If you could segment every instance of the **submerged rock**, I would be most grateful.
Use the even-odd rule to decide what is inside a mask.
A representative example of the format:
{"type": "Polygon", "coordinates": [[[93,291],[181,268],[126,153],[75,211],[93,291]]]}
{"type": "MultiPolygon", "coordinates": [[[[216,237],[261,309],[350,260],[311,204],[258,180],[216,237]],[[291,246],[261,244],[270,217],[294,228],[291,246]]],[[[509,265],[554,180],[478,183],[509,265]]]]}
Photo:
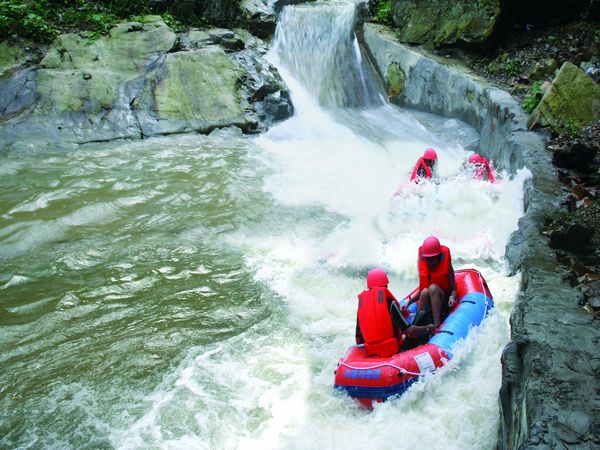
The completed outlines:
{"type": "Polygon", "coordinates": [[[550,127],[559,130],[568,130],[572,128],[580,128],[600,120],[600,86],[588,77],[580,68],[569,62],[565,62],[554,79],[548,90],[532,113],[528,123],[529,128],[537,125],[550,127]]]}

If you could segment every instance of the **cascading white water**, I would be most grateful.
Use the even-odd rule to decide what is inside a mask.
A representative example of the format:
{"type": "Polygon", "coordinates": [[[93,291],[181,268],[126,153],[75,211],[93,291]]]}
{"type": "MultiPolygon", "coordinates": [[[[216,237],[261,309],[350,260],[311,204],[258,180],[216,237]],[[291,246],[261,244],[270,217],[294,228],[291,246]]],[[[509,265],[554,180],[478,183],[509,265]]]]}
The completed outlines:
{"type": "Polygon", "coordinates": [[[354,33],[355,18],[355,8],[353,4],[332,2],[319,5],[319,14],[314,14],[314,8],[310,4],[289,8],[284,8],[280,15],[279,22],[286,25],[277,27],[272,53],[280,61],[280,65],[286,67],[319,104],[327,107],[364,106],[380,105],[384,103],[377,88],[377,80],[369,70],[360,56],[357,39],[354,33]]]}
{"type": "Polygon", "coordinates": [[[463,163],[479,138],[473,129],[455,120],[402,110],[382,101],[376,82],[356,47],[353,3],[332,2],[284,7],[270,55],[291,90],[296,114],[260,137],[247,137],[228,129],[205,137],[195,135],[92,145],[72,153],[35,151],[3,154],[0,169],[0,292],[0,343],[6,350],[0,357],[3,380],[0,399],[0,447],[18,448],[223,449],[387,449],[408,447],[438,449],[494,449],[497,432],[501,350],[508,339],[508,316],[519,282],[508,276],[503,249],[522,212],[523,183],[528,172],[502,173],[498,184],[476,182],[463,171],[463,163]],[[400,298],[417,284],[416,250],[427,235],[435,234],[452,249],[454,268],[479,268],[489,283],[497,309],[457,350],[451,366],[413,386],[407,394],[366,412],[332,389],[334,368],[347,347],[354,342],[357,295],[364,287],[366,272],[375,265],[388,270],[391,291],[400,298]],[[413,165],[426,147],[435,147],[439,156],[437,181],[411,185],[407,181],[413,165]]]}
{"type": "MultiPolygon", "coordinates": [[[[291,328],[300,330],[300,346],[283,350],[299,353],[286,355],[281,374],[294,386],[281,386],[271,422],[268,445],[277,448],[395,448],[427,446],[431,448],[494,448],[497,434],[501,350],[508,339],[507,317],[518,286],[518,279],[507,277],[504,247],[522,212],[522,185],[528,174],[527,170],[511,176],[505,172],[500,183],[494,185],[473,180],[464,169],[465,147],[478,139],[473,129],[455,120],[407,112],[390,105],[374,102],[357,103],[340,101],[348,84],[336,91],[339,71],[335,59],[320,59],[322,47],[334,44],[346,49],[354,39],[353,28],[332,27],[330,17],[351,17],[355,5],[344,3],[326,3],[284,8],[270,57],[291,88],[297,114],[258,140],[273,171],[263,186],[279,205],[305,211],[292,234],[268,233],[252,243],[240,235],[238,242],[246,247],[248,264],[258,268],[258,277],[282,296],[289,310],[291,328]],[[496,309],[487,322],[463,343],[449,369],[417,385],[404,397],[378,406],[372,414],[358,410],[350,400],[331,392],[335,362],[353,341],[357,295],[364,287],[367,269],[381,265],[391,274],[391,289],[399,297],[413,289],[417,281],[416,250],[424,238],[433,233],[452,249],[455,268],[474,267],[482,271],[495,295],[496,309]],[[439,183],[407,184],[408,175],[424,148],[432,146],[439,151],[439,183]],[[329,227],[321,223],[328,216],[329,227]]],[[[377,87],[363,97],[377,98],[377,87]]],[[[357,58],[343,67],[359,66],[357,58]]],[[[252,442],[259,442],[265,435],[259,433],[252,442]]],[[[344,26],[349,27],[354,21],[346,18],[344,26]]]]}
{"type": "Polygon", "coordinates": [[[282,313],[223,343],[191,351],[186,363],[167,378],[150,411],[132,427],[114,437],[122,448],[137,448],[154,435],[161,447],[306,449],[417,448],[425,445],[433,449],[494,448],[497,433],[501,351],[508,338],[508,314],[518,287],[518,279],[506,277],[504,247],[522,212],[522,185],[528,173],[502,174],[502,181],[494,185],[473,180],[462,168],[468,153],[464,147],[478,138],[474,130],[455,120],[413,113],[379,102],[379,91],[362,82],[353,45],[354,5],[346,3],[321,3],[283,8],[270,57],[291,89],[296,115],[258,138],[249,158],[265,169],[263,189],[272,202],[262,222],[228,234],[227,243],[243,250],[246,265],[255,271],[255,277],[278,295],[273,300],[281,305],[282,313]],[[391,290],[399,297],[413,289],[417,281],[416,252],[424,237],[434,233],[452,249],[455,268],[474,267],[483,272],[495,297],[496,309],[481,328],[473,331],[468,340],[458,347],[454,361],[440,373],[413,386],[403,397],[377,406],[373,412],[366,412],[332,389],[335,364],[354,339],[357,294],[364,288],[366,271],[374,266],[385,267],[391,278],[391,290]],[[439,183],[407,184],[409,172],[424,148],[432,146],[439,151],[439,183]],[[166,439],[164,411],[179,410],[182,401],[193,412],[199,429],[175,440],[166,439]]]}

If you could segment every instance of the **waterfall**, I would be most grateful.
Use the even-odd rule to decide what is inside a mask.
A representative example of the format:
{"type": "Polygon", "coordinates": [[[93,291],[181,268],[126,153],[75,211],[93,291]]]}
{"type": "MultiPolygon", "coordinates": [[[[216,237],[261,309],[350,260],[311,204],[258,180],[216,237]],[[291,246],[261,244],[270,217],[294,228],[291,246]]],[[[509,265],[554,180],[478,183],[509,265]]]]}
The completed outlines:
{"type": "Polygon", "coordinates": [[[339,107],[370,107],[383,104],[384,100],[377,88],[379,83],[367,61],[361,56],[355,30],[357,15],[355,4],[349,3],[332,3],[315,6],[311,4],[296,6],[286,6],[281,13],[273,44],[272,52],[278,60],[278,65],[289,71],[303,88],[316,98],[321,106],[332,108],[339,107]]]}

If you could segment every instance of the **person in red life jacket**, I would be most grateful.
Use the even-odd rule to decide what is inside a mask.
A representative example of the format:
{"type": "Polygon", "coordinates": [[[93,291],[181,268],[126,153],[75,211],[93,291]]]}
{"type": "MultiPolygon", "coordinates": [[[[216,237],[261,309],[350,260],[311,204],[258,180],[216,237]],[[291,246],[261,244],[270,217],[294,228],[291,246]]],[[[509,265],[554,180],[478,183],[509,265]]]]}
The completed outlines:
{"type": "Polygon", "coordinates": [[[418,160],[414,167],[414,168],[409,181],[417,183],[423,178],[427,179],[431,179],[433,175],[433,167],[435,166],[437,159],[437,154],[435,150],[431,148],[427,148],[424,152],[423,156],[418,160]]]}
{"type": "Polygon", "coordinates": [[[389,282],[386,272],[378,267],[369,271],[367,275],[367,289],[358,295],[358,304],[356,334],[356,344],[363,344],[368,356],[375,355],[383,357],[387,357],[399,352],[403,345],[405,337],[411,340],[419,338],[428,334],[432,334],[435,330],[434,326],[421,326],[409,325],[404,316],[395,297],[387,288],[389,282]]]}
{"type": "Polygon", "coordinates": [[[476,153],[474,153],[469,157],[468,161],[472,171],[473,171],[475,179],[484,181],[495,182],[495,178],[492,167],[491,163],[484,157],[476,153]]]}
{"type": "Polygon", "coordinates": [[[425,323],[433,323],[436,330],[457,302],[454,272],[449,248],[440,244],[439,240],[433,235],[424,240],[423,245],[418,249],[419,288],[408,298],[409,302],[405,307],[418,300],[418,311],[413,321],[416,326],[425,323]]]}

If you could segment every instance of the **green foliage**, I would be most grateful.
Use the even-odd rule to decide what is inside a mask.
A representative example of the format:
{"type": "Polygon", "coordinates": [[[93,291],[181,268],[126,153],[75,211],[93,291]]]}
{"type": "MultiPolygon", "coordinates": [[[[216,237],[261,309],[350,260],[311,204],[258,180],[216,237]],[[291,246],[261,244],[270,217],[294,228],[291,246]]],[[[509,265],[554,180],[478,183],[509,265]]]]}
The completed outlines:
{"type": "Polygon", "coordinates": [[[48,23],[45,18],[37,14],[30,12],[23,18],[22,23],[23,28],[26,34],[34,40],[43,41],[50,41],[57,35],[57,30],[48,23]]]}
{"type": "Polygon", "coordinates": [[[504,63],[506,72],[511,76],[517,76],[522,67],[522,62],[518,60],[514,59],[509,59],[504,63]]]}
{"type": "Polygon", "coordinates": [[[568,133],[573,137],[577,136],[579,134],[580,128],[579,124],[577,120],[571,117],[567,120],[566,129],[567,133],[568,133]]]}
{"type": "Polygon", "coordinates": [[[162,7],[160,1],[152,6],[150,0],[103,0],[99,1],[85,0],[0,0],[0,40],[16,35],[42,42],[50,42],[59,32],[92,31],[92,37],[97,37],[108,32],[118,21],[148,14],[160,14],[168,25],[174,29],[180,29],[182,24],[189,26],[201,26],[209,24],[226,27],[231,27],[238,24],[240,15],[239,0],[210,0],[199,2],[168,2],[162,7]]]}
{"type": "Polygon", "coordinates": [[[523,104],[523,108],[527,113],[531,114],[537,106],[541,100],[544,94],[541,88],[542,82],[537,80],[528,91],[524,99],[523,104]]]}
{"type": "Polygon", "coordinates": [[[376,4],[374,18],[376,22],[390,26],[392,25],[392,7],[391,0],[381,0],[376,4]]]}
{"type": "Polygon", "coordinates": [[[507,60],[500,62],[493,61],[488,63],[485,67],[489,74],[495,76],[505,74],[512,77],[517,76],[520,72],[522,68],[522,62],[516,59],[507,59],[507,60]]]}
{"type": "Polygon", "coordinates": [[[161,16],[167,26],[174,30],[178,30],[179,29],[179,25],[178,21],[174,18],[172,14],[166,12],[162,14],[161,15],[161,16]]]}
{"type": "Polygon", "coordinates": [[[492,75],[499,75],[503,70],[500,64],[495,62],[490,62],[485,66],[487,71],[492,75]]]}
{"type": "Polygon", "coordinates": [[[31,2],[8,0],[10,1],[0,1],[0,39],[7,38],[13,35],[17,35],[32,39],[41,42],[49,42],[57,35],[58,31],[47,18],[44,8],[46,2],[40,1],[35,1],[31,2]]]}

